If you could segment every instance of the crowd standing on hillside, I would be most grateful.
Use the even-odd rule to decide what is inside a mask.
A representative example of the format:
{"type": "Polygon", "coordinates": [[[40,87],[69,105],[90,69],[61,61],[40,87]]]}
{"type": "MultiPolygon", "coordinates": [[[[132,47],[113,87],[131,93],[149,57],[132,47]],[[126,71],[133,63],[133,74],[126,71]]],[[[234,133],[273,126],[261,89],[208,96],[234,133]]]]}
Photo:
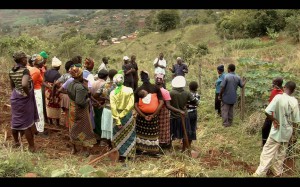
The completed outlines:
{"type": "MultiPolygon", "coordinates": [[[[188,72],[188,67],[179,56],[175,64],[169,69],[172,74],[171,90],[166,90],[167,63],[162,52],[153,62],[155,76],[154,80],[155,84],[151,83],[149,73],[144,70],[139,70],[135,55],[124,56],[121,70],[110,69],[108,65],[108,58],[104,56],[95,76],[92,72],[94,68],[94,60],[88,57],[84,59],[80,56],[76,56],[65,63],[65,74],[58,73],[62,63],[55,55],[51,60],[51,68],[47,67],[48,54],[44,51],[30,56],[22,51],[18,51],[13,54],[15,64],[9,73],[12,91],[11,99],[12,115],[12,134],[15,142],[14,147],[20,146],[20,136],[25,135],[29,145],[28,150],[35,153],[34,136],[49,137],[45,128],[45,123],[59,126],[61,115],[65,118],[65,127],[69,129],[70,140],[73,145],[71,153],[76,154],[79,146],[83,147],[83,155],[88,156],[90,147],[107,145],[110,149],[114,148],[118,150],[120,156],[119,160],[123,161],[127,158],[133,158],[137,155],[146,154],[153,157],[160,157],[162,149],[171,147],[173,141],[177,139],[182,140],[182,152],[191,146],[192,141],[197,139],[196,135],[198,115],[197,111],[200,101],[200,96],[197,92],[199,84],[195,81],[190,82],[187,88],[185,76],[188,72]],[[137,87],[140,80],[142,82],[141,86],[137,87]]],[[[273,89],[269,100],[269,104],[265,111],[267,116],[262,129],[263,149],[260,160],[260,164],[254,176],[263,176],[270,167],[273,159],[277,159],[274,165],[276,175],[281,175],[283,171],[282,167],[288,143],[293,133],[293,126],[300,121],[298,102],[292,95],[296,87],[295,83],[290,81],[282,88],[283,78],[275,78],[273,82],[273,89]]],[[[223,120],[223,127],[233,126],[233,107],[237,100],[237,88],[245,86],[246,80],[235,74],[235,64],[229,64],[227,68],[228,73],[224,73],[224,65],[217,66],[218,78],[215,84],[215,109],[217,113],[223,120]]]]}

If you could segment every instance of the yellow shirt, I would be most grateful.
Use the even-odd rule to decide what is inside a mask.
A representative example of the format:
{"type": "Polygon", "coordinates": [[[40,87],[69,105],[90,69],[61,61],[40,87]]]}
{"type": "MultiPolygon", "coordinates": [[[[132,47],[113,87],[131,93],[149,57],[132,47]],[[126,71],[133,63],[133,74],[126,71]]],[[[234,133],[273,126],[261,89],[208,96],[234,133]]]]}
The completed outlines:
{"type": "Polygon", "coordinates": [[[134,96],[132,88],[128,87],[127,87],[123,85],[121,90],[116,96],[114,90],[110,92],[110,101],[112,116],[116,121],[116,125],[121,125],[121,119],[128,114],[128,112],[132,110],[134,106],[134,96]]]}

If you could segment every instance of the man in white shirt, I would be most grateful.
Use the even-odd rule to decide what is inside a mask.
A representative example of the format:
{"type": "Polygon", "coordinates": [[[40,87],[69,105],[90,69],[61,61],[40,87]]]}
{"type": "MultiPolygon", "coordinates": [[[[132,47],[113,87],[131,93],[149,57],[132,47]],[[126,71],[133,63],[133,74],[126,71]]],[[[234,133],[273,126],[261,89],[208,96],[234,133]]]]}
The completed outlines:
{"type": "Polygon", "coordinates": [[[167,65],[166,64],[166,59],[165,61],[163,53],[160,53],[158,58],[155,59],[153,63],[155,68],[155,75],[157,74],[161,74],[165,75],[165,70],[167,65]]]}
{"type": "Polygon", "coordinates": [[[269,168],[272,166],[272,171],[275,176],[281,176],[283,173],[283,162],[284,162],[288,146],[288,145],[293,133],[293,129],[300,121],[299,107],[297,99],[291,95],[294,91],[296,87],[296,83],[290,81],[285,84],[284,89],[284,93],[276,95],[270,103],[265,110],[266,115],[272,122],[272,127],[268,138],[263,148],[260,158],[260,164],[257,169],[253,176],[265,176],[269,168]]]}
{"type": "Polygon", "coordinates": [[[103,57],[102,59],[102,63],[100,65],[98,69],[98,72],[103,69],[108,71],[108,67],[107,66],[108,62],[108,58],[107,57],[103,57]]]}
{"type": "MultiPolygon", "coordinates": [[[[155,77],[158,74],[162,74],[164,75],[164,79],[165,77],[166,71],[165,70],[167,66],[166,61],[164,58],[164,57],[163,53],[160,53],[158,58],[155,59],[153,63],[155,68],[155,77]]],[[[163,85],[164,88],[166,88],[165,83],[163,85]]]]}

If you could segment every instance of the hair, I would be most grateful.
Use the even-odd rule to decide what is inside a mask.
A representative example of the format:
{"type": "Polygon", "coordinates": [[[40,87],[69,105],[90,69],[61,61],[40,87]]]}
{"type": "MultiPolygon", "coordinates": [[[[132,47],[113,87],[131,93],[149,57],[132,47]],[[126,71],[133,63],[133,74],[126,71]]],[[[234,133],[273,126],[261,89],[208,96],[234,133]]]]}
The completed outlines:
{"type": "Polygon", "coordinates": [[[68,72],[70,68],[73,64],[73,61],[70,60],[66,62],[65,65],[65,70],[68,72]]]}
{"type": "Polygon", "coordinates": [[[146,91],[142,89],[137,93],[139,99],[140,98],[144,98],[144,94],[143,91],[146,91]]]}
{"type": "Polygon", "coordinates": [[[233,72],[234,72],[236,68],[234,64],[229,64],[228,67],[228,69],[232,71],[233,72]]]}
{"type": "Polygon", "coordinates": [[[99,71],[98,74],[98,78],[103,79],[108,77],[108,71],[104,69],[103,69],[99,71]]]}
{"type": "Polygon", "coordinates": [[[74,64],[82,64],[82,57],[80,56],[76,56],[72,58],[71,61],[73,61],[74,64]]]}
{"type": "Polygon", "coordinates": [[[118,73],[118,71],[114,69],[110,69],[112,70],[109,70],[108,75],[111,81],[112,79],[113,81],[113,77],[118,73]]]}
{"type": "Polygon", "coordinates": [[[103,62],[108,60],[108,58],[107,57],[103,57],[102,60],[103,62]]]}
{"type": "Polygon", "coordinates": [[[33,63],[33,61],[30,57],[28,60],[29,65],[32,67],[34,66],[33,63]]]}
{"type": "Polygon", "coordinates": [[[192,91],[197,91],[198,87],[198,83],[195,81],[191,81],[189,84],[189,89],[192,91]]]}
{"type": "Polygon", "coordinates": [[[285,85],[285,87],[293,93],[296,87],[296,83],[292,81],[288,81],[285,85]]]}
{"type": "Polygon", "coordinates": [[[273,84],[281,88],[283,83],[283,78],[282,77],[278,77],[273,80],[273,84]]]}

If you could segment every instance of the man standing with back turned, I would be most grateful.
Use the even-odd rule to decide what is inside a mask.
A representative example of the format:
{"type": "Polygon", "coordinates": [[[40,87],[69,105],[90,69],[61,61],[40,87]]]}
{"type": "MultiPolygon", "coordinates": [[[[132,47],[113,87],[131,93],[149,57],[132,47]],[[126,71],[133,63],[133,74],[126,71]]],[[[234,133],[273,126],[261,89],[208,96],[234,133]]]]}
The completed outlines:
{"type": "Polygon", "coordinates": [[[224,79],[221,84],[221,89],[220,93],[218,97],[222,102],[221,107],[221,112],[223,120],[223,125],[224,127],[228,127],[232,125],[233,119],[233,107],[237,100],[237,87],[244,87],[246,80],[242,81],[240,77],[235,74],[235,65],[233,64],[229,64],[228,67],[228,74],[226,74],[224,79]]]}
{"type": "Polygon", "coordinates": [[[296,87],[296,83],[290,81],[285,84],[284,88],[284,93],[276,95],[270,103],[265,110],[265,113],[272,122],[272,127],[268,138],[263,148],[260,158],[260,163],[256,171],[252,176],[265,176],[269,168],[272,166],[272,173],[277,177],[283,175],[283,164],[286,154],[289,142],[294,132],[292,127],[296,127],[296,124],[300,122],[299,105],[297,99],[291,95],[294,91],[296,87]],[[274,160],[273,166],[272,164],[273,158],[274,160]]]}

